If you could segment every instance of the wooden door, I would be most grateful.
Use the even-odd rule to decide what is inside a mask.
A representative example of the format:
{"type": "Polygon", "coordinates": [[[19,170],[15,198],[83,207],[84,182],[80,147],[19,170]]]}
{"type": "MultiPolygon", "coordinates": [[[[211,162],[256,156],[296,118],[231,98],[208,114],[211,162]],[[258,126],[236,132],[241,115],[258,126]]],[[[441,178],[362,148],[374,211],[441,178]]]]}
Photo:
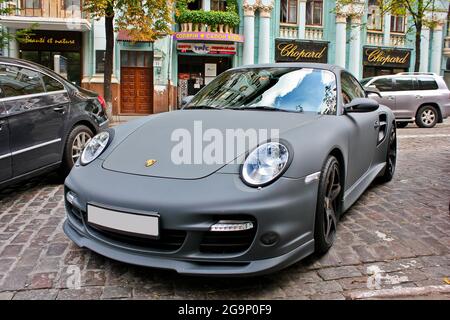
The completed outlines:
{"type": "Polygon", "coordinates": [[[148,66],[152,62],[145,59],[143,63],[140,63],[139,52],[128,51],[122,54],[121,79],[121,93],[120,114],[149,114],[153,113],[153,68],[148,66]],[[124,58],[124,54],[126,54],[127,58],[124,58]]]}

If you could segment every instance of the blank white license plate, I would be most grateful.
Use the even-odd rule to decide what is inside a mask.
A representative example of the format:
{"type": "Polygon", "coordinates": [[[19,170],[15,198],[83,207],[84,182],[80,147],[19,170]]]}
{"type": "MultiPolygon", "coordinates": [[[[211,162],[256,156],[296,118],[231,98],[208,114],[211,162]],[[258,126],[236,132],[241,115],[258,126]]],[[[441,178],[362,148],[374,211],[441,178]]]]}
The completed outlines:
{"type": "Polygon", "coordinates": [[[154,237],[159,237],[159,216],[152,216],[129,213],[106,209],[90,205],[88,205],[88,211],[87,215],[89,223],[102,227],[123,232],[154,237]]]}

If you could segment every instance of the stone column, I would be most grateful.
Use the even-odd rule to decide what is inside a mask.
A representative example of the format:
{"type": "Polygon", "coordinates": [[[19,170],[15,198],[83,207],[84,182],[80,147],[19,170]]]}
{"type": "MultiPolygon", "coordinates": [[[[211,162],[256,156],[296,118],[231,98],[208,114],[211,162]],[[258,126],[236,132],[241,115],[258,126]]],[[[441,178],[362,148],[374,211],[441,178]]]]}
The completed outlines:
{"type": "Polygon", "coordinates": [[[347,31],[346,30],[347,18],[345,15],[341,14],[337,14],[336,17],[336,39],[335,60],[335,64],[344,68],[346,67],[346,35],[347,31]]]}
{"type": "Polygon", "coordinates": [[[9,49],[8,56],[14,58],[19,58],[19,48],[17,40],[13,37],[17,34],[16,33],[17,30],[12,28],[8,28],[8,32],[13,38],[9,40],[9,49]]]}
{"type": "Polygon", "coordinates": [[[298,38],[301,39],[305,39],[306,25],[306,4],[307,0],[299,0],[298,17],[298,38]]]}
{"type": "Polygon", "coordinates": [[[433,31],[433,35],[431,47],[431,54],[430,71],[440,75],[441,71],[442,50],[443,32],[443,25],[444,24],[440,23],[434,27],[433,31]]]}
{"type": "Polygon", "coordinates": [[[349,70],[358,80],[361,76],[361,58],[362,54],[361,49],[361,15],[352,15],[351,18],[351,22],[350,45],[350,53],[349,66],[349,70]]]}
{"type": "Polygon", "coordinates": [[[254,64],[254,37],[255,39],[254,31],[255,11],[257,6],[255,0],[247,0],[243,3],[244,15],[244,33],[243,56],[243,65],[254,64]]]}
{"type": "Polygon", "coordinates": [[[424,26],[422,29],[421,34],[421,43],[420,52],[421,50],[420,59],[420,67],[419,71],[422,72],[429,72],[429,56],[430,36],[430,30],[429,28],[424,26]]]}
{"type": "Polygon", "coordinates": [[[260,17],[259,40],[258,63],[270,63],[270,31],[271,13],[274,6],[272,0],[261,0],[259,6],[260,17]]]}
{"type": "Polygon", "coordinates": [[[383,41],[383,45],[386,46],[390,46],[390,39],[391,21],[391,14],[390,12],[386,12],[384,16],[384,25],[383,30],[384,28],[383,41]]]}

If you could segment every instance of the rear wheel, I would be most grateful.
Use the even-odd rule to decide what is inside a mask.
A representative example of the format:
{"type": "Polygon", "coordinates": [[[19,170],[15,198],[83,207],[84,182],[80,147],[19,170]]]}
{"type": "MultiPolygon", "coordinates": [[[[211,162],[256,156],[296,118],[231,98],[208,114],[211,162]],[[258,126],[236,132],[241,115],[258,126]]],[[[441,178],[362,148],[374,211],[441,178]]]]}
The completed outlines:
{"type": "Polygon", "coordinates": [[[64,149],[62,169],[62,174],[68,174],[72,168],[75,163],[81,155],[81,153],[86,145],[90,140],[93,136],[92,130],[86,126],[82,125],[78,125],[73,128],[68,137],[64,149]]]}
{"type": "Polygon", "coordinates": [[[434,127],[437,123],[438,119],[438,113],[435,107],[433,106],[428,105],[426,106],[422,106],[418,111],[416,117],[416,123],[419,127],[424,128],[430,128],[434,127]]]}
{"type": "Polygon", "coordinates": [[[322,169],[320,183],[319,182],[318,200],[316,209],[315,226],[314,236],[315,238],[315,249],[317,253],[322,254],[328,251],[334,242],[336,236],[337,224],[342,207],[342,191],[339,161],[333,156],[329,156],[322,169]]]}
{"type": "Polygon", "coordinates": [[[407,127],[409,123],[407,122],[397,122],[397,128],[403,128],[407,127]]]}
{"type": "Polygon", "coordinates": [[[394,175],[396,166],[397,148],[397,143],[396,130],[394,125],[393,125],[390,132],[389,139],[389,143],[386,158],[386,166],[384,174],[377,179],[382,183],[385,183],[391,181],[394,175]]]}

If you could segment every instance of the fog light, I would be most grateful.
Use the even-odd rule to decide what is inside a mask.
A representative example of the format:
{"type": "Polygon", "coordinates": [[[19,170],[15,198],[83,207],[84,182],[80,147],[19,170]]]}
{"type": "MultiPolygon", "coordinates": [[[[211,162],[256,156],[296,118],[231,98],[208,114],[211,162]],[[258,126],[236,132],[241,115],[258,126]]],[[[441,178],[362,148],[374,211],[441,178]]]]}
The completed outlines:
{"type": "Polygon", "coordinates": [[[273,232],[267,232],[261,236],[260,241],[265,245],[271,245],[275,244],[278,240],[279,239],[279,235],[277,233],[273,232]]]}
{"type": "Polygon", "coordinates": [[[241,221],[225,220],[221,220],[216,223],[210,227],[210,231],[220,232],[239,231],[243,231],[251,229],[254,227],[253,223],[250,221],[241,221]]]}
{"type": "Polygon", "coordinates": [[[66,199],[72,206],[76,198],[76,195],[71,191],[70,191],[66,193],[66,199]]]}

